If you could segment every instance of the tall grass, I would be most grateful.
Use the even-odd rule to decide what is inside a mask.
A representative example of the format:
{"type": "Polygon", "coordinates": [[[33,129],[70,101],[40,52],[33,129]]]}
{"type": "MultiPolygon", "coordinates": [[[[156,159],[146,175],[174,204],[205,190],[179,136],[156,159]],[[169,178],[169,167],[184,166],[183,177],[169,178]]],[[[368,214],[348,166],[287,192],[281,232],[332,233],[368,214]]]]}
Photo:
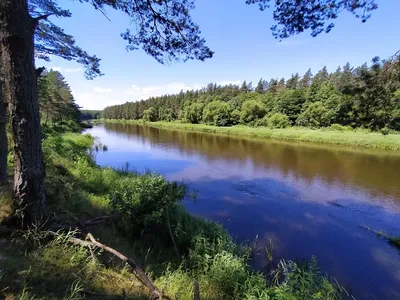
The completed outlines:
{"type": "Polygon", "coordinates": [[[229,135],[253,137],[267,139],[276,139],[289,141],[319,143],[332,144],[346,146],[354,146],[358,147],[394,151],[400,150],[400,134],[394,133],[388,134],[384,134],[376,132],[371,132],[365,129],[352,129],[341,126],[332,126],[332,128],[312,129],[300,127],[293,127],[281,129],[272,129],[265,127],[254,127],[244,126],[220,127],[201,124],[191,124],[175,122],[144,122],[140,120],[101,120],[107,122],[141,124],[161,128],[184,130],[199,132],[212,133],[224,135],[229,135]]]}

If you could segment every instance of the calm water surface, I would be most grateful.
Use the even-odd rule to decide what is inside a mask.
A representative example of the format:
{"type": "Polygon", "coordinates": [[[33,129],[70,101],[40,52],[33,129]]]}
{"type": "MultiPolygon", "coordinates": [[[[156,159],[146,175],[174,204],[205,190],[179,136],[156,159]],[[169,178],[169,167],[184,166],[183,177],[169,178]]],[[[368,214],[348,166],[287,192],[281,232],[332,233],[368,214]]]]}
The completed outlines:
{"type": "MultiPolygon", "coordinates": [[[[168,180],[182,180],[198,193],[196,201],[186,199],[183,204],[192,213],[221,222],[237,241],[254,240],[255,236],[259,236],[258,246],[266,245],[270,239],[274,240],[274,258],[299,259],[315,255],[324,271],[337,278],[342,285],[349,285],[357,299],[400,299],[400,252],[361,226],[368,226],[375,230],[381,230],[389,234],[400,235],[400,155],[340,148],[280,142],[269,140],[258,140],[152,128],[138,125],[108,124],[95,127],[87,131],[108,146],[108,151],[97,155],[98,165],[122,168],[127,164],[139,171],[150,170],[163,174],[168,180]]],[[[260,255],[255,258],[255,265],[261,267],[265,258],[260,255]]]]}

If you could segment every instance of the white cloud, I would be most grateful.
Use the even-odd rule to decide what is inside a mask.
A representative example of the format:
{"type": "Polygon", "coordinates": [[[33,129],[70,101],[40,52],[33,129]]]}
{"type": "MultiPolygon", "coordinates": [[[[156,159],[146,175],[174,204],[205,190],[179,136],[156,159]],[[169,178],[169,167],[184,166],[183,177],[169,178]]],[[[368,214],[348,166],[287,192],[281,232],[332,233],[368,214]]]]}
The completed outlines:
{"type": "Polygon", "coordinates": [[[110,88],[103,88],[95,86],[93,89],[94,92],[102,94],[109,93],[113,92],[112,91],[112,89],[110,88]]]}
{"type": "Polygon", "coordinates": [[[125,94],[133,96],[133,100],[137,100],[146,99],[150,97],[160,96],[167,94],[174,94],[178,93],[182,90],[186,91],[194,89],[199,89],[203,86],[199,84],[191,84],[193,85],[177,82],[173,82],[171,83],[163,84],[156,86],[145,86],[141,87],[136,85],[132,85],[131,88],[125,90],[124,92],[125,94]]]}
{"type": "Polygon", "coordinates": [[[55,71],[57,71],[63,73],[75,73],[80,72],[83,70],[80,68],[65,68],[56,66],[52,66],[54,67],[49,68],[55,71]]]}

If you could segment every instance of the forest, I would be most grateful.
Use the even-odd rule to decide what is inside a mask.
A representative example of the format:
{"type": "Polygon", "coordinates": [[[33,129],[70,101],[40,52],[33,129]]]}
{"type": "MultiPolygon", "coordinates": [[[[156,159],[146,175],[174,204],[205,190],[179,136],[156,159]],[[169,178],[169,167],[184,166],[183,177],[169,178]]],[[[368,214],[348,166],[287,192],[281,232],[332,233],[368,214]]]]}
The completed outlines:
{"type": "Polygon", "coordinates": [[[199,90],[182,91],[178,94],[151,98],[141,101],[106,107],[102,113],[102,117],[106,119],[143,120],[152,122],[157,121],[171,121],[178,120],[182,122],[195,124],[202,123],[217,126],[230,126],[240,124],[251,126],[267,126],[271,128],[285,128],[291,126],[299,126],[313,128],[318,128],[332,126],[348,126],[354,128],[365,128],[376,131],[400,130],[400,82],[399,77],[400,69],[398,57],[383,60],[375,57],[370,65],[365,64],[358,67],[353,67],[348,63],[330,74],[325,66],[314,75],[310,69],[301,77],[297,72],[288,79],[272,79],[268,80],[260,79],[256,85],[244,81],[242,85],[230,85],[222,86],[211,83],[199,90]]]}

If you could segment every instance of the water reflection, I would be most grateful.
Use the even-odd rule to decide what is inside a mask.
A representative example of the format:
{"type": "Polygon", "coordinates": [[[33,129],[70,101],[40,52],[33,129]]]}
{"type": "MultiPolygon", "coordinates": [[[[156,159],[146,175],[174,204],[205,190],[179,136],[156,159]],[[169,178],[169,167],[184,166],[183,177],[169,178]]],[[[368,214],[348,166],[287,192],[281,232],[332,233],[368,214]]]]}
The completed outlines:
{"type": "MultiPolygon", "coordinates": [[[[183,180],[198,192],[196,203],[187,199],[184,204],[190,212],[220,221],[238,241],[252,239],[259,234],[259,246],[266,245],[271,237],[274,242],[275,256],[293,259],[316,255],[324,270],[339,279],[341,283],[351,285],[359,299],[400,299],[400,257],[398,251],[359,226],[364,225],[393,234],[400,234],[400,190],[398,186],[400,163],[400,155],[351,150],[340,148],[265,141],[159,129],[135,125],[107,124],[91,129],[91,133],[99,137],[109,148],[109,152],[97,154],[98,164],[122,167],[127,161],[138,170],[149,168],[164,175],[171,180],[183,180]]],[[[261,255],[255,258],[254,265],[258,267],[263,265],[265,257],[261,255]]]]}

